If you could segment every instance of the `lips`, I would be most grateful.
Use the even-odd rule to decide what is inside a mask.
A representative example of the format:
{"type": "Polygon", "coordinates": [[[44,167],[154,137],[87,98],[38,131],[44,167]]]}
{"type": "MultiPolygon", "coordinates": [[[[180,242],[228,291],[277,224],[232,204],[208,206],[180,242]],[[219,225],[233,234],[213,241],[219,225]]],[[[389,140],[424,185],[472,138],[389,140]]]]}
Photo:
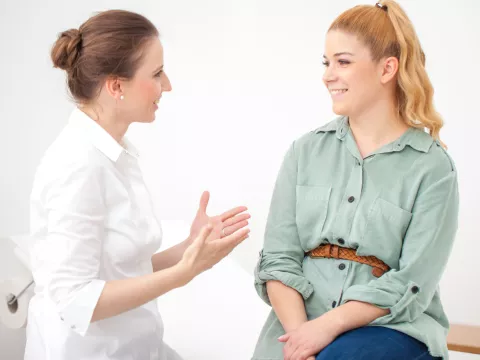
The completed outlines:
{"type": "Polygon", "coordinates": [[[342,94],[348,91],[348,89],[330,89],[330,93],[333,95],[342,94]]]}

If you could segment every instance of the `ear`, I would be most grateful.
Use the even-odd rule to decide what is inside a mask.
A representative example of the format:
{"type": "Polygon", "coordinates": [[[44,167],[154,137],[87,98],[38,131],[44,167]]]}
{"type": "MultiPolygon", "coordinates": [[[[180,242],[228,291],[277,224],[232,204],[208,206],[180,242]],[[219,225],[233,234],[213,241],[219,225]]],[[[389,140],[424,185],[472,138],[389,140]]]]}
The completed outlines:
{"type": "Polygon", "coordinates": [[[399,63],[398,59],[395,57],[388,57],[388,58],[380,60],[379,65],[380,65],[381,79],[382,84],[386,84],[392,80],[393,79],[394,79],[398,71],[399,63]]]}
{"type": "Polygon", "coordinates": [[[110,96],[116,100],[120,100],[122,95],[124,95],[124,85],[123,80],[122,80],[118,77],[108,77],[106,81],[105,82],[105,88],[107,92],[110,96]]]}

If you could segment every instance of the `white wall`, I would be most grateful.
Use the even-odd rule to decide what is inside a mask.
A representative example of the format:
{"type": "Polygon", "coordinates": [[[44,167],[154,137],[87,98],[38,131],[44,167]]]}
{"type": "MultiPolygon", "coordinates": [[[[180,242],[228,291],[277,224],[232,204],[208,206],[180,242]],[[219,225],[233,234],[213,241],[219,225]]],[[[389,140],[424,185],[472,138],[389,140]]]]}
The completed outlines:
{"type": "MultiPolygon", "coordinates": [[[[148,16],[160,29],[165,49],[166,70],[171,80],[174,91],[164,96],[155,124],[132,127],[130,136],[142,153],[144,172],[163,219],[192,220],[201,192],[207,188],[212,194],[210,211],[215,213],[239,204],[248,205],[252,216],[252,237],[232,255],[247,271],[252,272],[260,247],[273,184],[284,153],[290,142],[298,136],[330,120],[332,116],[329,97],[321,83],[324,34],[330,23],[340,12],[363,1],[273,0],[146,1],[110,0],[73,2],[56,0],[32,1],[0,1],[0,152],[0,236],[28,232],[28,199],[35,167],[43,152],[65,123],[72,106],[67,99],[63,72],[51,67],[49,52],[58,32],[79,25],[95,11],[111,8],[122,8],[140,12],[148,16]]],[[[449,1],[443,0],[400,0],[415,24],[426,53],[429,73],[436,90],[435,103],[447,122],[442,134],[458,167],[461,191],[461,220],[456,245],[442,282],[444,306],[452,321],[480,324],[480,286],[477,256],[480,251],[480,233],[476,222],[480,209],[477,138],[480,128],[475,107],[478,101],[480,25],[477,19],[480,12],[480,3],[476,0],[449,1]]],[[[4,331],[0,329],[0,354],[6,345],[4,331]]]]}

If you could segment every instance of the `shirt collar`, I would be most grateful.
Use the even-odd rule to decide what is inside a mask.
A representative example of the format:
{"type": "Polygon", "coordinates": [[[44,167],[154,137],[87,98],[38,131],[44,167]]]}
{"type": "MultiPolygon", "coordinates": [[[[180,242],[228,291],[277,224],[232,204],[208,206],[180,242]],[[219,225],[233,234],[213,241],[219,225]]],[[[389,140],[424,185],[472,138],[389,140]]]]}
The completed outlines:
{"type": "Polygon", "coordinates": [[[122,140],[123,146],[118,143],[108,132],[81,110],[76,107],[72,112],[69,119],[69,123],[83,132],[87,138],[97,149],[114,162],[117,162],[122,153],[126,153],[137,158],[139,157],[138,151],[125,136],[122,140]]]}
{"type": "MultiPolygon", "coordinates": [[[[388,145],[393,153],[394,152],[403,150],[407,145],[420,152],[428,152],[434,140],[431,136],[421,129],[410,127],[400,138],[388,145]]],[[[334,132],[338,139],[342,140],[350,130],[347,116],[341,116],[317,129],[313,132],[317,134],[321,133],[334,132]]]]}

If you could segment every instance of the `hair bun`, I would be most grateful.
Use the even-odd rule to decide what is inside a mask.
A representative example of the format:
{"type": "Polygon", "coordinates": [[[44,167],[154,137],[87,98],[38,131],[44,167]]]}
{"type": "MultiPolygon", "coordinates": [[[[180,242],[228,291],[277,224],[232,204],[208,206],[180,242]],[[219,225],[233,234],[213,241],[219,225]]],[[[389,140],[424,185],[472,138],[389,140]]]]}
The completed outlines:
{"type": "Polygon", "coordinates": [[[68,72],[72,70],[79,55],[81,50],[82,42],[82,35],[78,29],[71,29],[61,33],[58,38],[52,49],[51,53],[51,57],[54,67],[62,69],[68,72]]]}

